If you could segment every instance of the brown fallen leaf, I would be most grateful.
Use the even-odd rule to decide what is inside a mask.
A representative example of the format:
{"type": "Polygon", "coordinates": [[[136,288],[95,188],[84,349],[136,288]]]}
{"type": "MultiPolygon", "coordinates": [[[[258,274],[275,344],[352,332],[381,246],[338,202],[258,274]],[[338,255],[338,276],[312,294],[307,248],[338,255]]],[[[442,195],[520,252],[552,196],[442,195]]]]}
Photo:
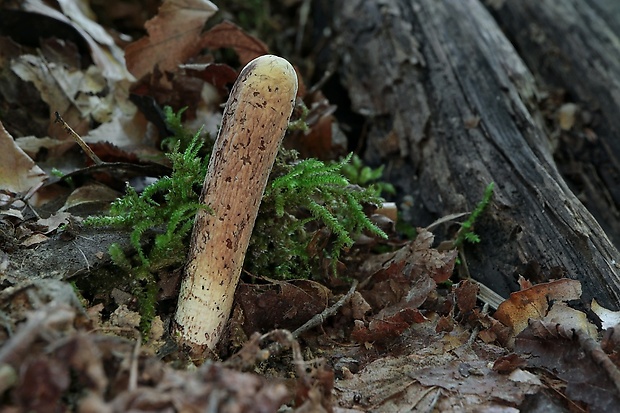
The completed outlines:
{"type": "Polygon", "coordinates": [[[257,57],[268,54],[269,50],[266,44],[245,32],[239,27],[229,21],[225,21],[216,25],[205,33],[202,38],[201,46],[213,49],[224,48],[230,48],[234,49],[238,56],[241,66],[245,66],[250,61],[257,57]]]}
{"type": "Polygon", "coordinates": [[[445,251],[440,251],[431,247],[434,240],[434,234],[425,229],[419,228],[417,230],[418,234],[413,244],[414,252],[414,274],[424,273],[429,274],[432,279],[437,283],[441,283],[447,281],[452,275],[456,258],[458,253],[456,249],[445,251]]]}
{"type": "Polygon", "coordinates": [[[63,206],[59,210],[59,214],[69,210],[75,211],[76,207],[81,206],[82,208],[94,205],[101,205],[105,203],[109,203],[120,197],[121,194],[105,185],[96,182],[92,183],[88,183],[72,191],[70,195],[67,198],[63,206]]]}
{"type": "Polygon", "coordinates": [[[12,137],[0,121],[0,147],[3,149],[0,152],[0,190],[16,193],[25,192],[37,187],[43,183],[47,177],[44,171],[36,165],[34,161],[19,148],[12,137]]]}
{"type": "Polygon", "coordinates": [[[558,377],[567,383],[565,394],[569,399],[583,402],[588,405],[590,411],[597,411],[601,412],[616,411],[620,403],[620,372],[597,342],[586,333],[569,328],[550,322],[533,320],[530,324],[515,340],[515,351],[519,354],[529,354],[528,367],[542,368],[558,377]]]}
{"type": "Polygon", "coordinates": [[[432,233],[419,227],[418,234],[415,240],[400,249],[378,269],[371,277],[368,289],[363,292],[364,297],[376,312],[391,306],[400,305],[405,301],[407,307],[416,308],[424,302],[431,291],[435,289],[436,283],[445,281],[451,276],[457,254],[456,250],[445,251],[441,252],[431,247],[434,237],[432,233]]]}
{"type": "Polygon", "coordinates": [[[194,76],[202,79],[216,88],[221,96],[227,96],[229,92],[228,86],[234,83],[237,77],[237,73],[233,68],[226,64],[220,63],[202,63],[200,64],[192,64],[182,65],[181,67],[186,70],[188,75],[194,76]]]}
{"type": "Polygon", "coordinates": [[[349,378],[337,380],[335,386],[336,401],[342,410],[384,412],[427,411],[458,412],[516,412],[517,403],[538,390],[540,386],[511,380],[508,376],[490,371],[489,366],[505,352],[497,346],[486,345],[477,340],[472,346],[465,345],[471,333],[461,325],[456,324],[452,333],[437,333],[433,322],[414,325],[404,333],[402,339],[404,348],[396,345],[376,358],[358,363],[357,368],[349,378]],[[461,384],[466,391],[460,391],[461,384]],[[493,396],[485,397],[489,392],[493,396]]]}
{"type": "Polygon", "coordinates": [[[367,327],[357,322],[354,330],[351,334],[352,339],[360,343],[374,342],[377,343],[383,343],[397,338],[414,323],[421,323],[429,320],[418,310],[411,308],[404,308],[392,314],[382,313],[372,319],[367,327]]]}
{"type": "Polygon", "coordinates": [[[515,369],[523,367],[527,365],[526,361],[518,355],[514,353],[510,353],[499,358],[494,362],[492,369],[497,372],[502,373],[512,373],[515,369]]]}
{"type": "Polygon", "coordinates": [[[561,279],[546,283],[538,284],[530,288],[520,291],[512,293],[509,299],[505,300],[498,308],[493,317],[511,329],[513,338],[527,327],[529,319],[541,319],[545,317],[550,309],[550,301],[554,300],[559,301],[566,301],[579,299],[581,295],[581,284],[578,280],[565,279],[561,279]]]}
{"type": "MultiPolygon", "coordinates": [[[[444,365],[420,369],[408,375],[426,386],[438,386],[449,392],[480,397],[487,403],[492,400],[499,400],[513,405],[521,402],[527,394],[534,394],[540,386],[535,384],[514,382],[508,377],[492,370],[488,366],[486,361],[478,360],[465,362],[453,361],[444,365]]],[[[481,407],[480,411],[485,411],[481,407]]]]}
{"type": "Polygon", "coordinates": [[[163,72],[174,72],[179,64],[186,63],[189,58],[197,54],[204,46],[201,40],[201,32],[206,21],[218,11],[217,6],[208,0],[166,0],[159,9],[157,16],[148,21],[145,25],[148,35],[128,45],[125,50],[125,55],[127,67],[134,76],[139,79],[152,72],[156,66],[163,72]]]}
{"type": "Polygon", "coordinates": [[[442,282],[448,279],[452,273],[456,256],[455,250],[441,252],[431,247],[434,238],[433,234],[424,229],[420,228],[416,239],[399,250],[376,272],[371,276],[368,289],[360,292],[376,314],[369,318],[369,324],[357,322],[352,338],[359,342],[369,342],[373,341],[384,342],[398,337],[409,327],[413,324],[428,321],[417,308],[426,300],[431,292],[435,290],[437,282],[442,282]]]}
{"type": "Polygon", "coordinates": [[[255,332],[264,332],[276,328],[296,329],[317,314],[322,312],[328,305],[331,291],[321,284],[308,280],[294,280],[286,282],[276,282],[267,285],[247,284],[239,284],[235,296],[235,301],[243,312],[244,321],[242,327],[248,337],[255,332]]]}
{"type": "Polygon", "coordinates": [[[464,280],[459,283],[455,290],[456,303],[461,314],[465,314],[470,312],[475,308],[477,299],[477,294],[479,290],[478,284],[467,280],[464,280]]]}

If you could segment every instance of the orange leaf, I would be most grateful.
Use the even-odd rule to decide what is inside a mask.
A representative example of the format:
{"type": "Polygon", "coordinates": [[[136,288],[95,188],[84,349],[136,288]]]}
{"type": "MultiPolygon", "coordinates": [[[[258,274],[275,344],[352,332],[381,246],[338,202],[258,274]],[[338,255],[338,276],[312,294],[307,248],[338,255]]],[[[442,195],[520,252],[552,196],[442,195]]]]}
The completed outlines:
{"type": "Polygon", "coordinates": [[[551,282],[535,285],[527,289],[512,293],[508,299],[501,303],[494,315],[494,317],[504,325],[512,329],[513,336],[518,334],[526,328],[530,319],[543,319],[549,310],[551,301],[566,301],[578,299],[581,295],[581,285],[579,281],[570,279],[560,279],[551,282]]]}

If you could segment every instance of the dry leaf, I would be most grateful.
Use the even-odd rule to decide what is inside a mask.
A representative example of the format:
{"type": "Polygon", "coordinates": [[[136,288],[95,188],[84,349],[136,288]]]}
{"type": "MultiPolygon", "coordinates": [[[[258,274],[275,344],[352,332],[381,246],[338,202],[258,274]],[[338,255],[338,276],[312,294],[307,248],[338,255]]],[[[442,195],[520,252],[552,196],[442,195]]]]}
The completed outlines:
{"type": "Polygon", "coordinates": [[[429,321],[418,309],[408,308],[404,308],[392,314],[388,314],[382,313],[372,319],[367,327],[356,322],[355,328],[350,337],[359,343],[372,342],[384,343],[397,338],[407,329],[412,325],[416,323],[420,323],[429,321]]]}
{"type": "Polygon", "coordinates": [[[456,300],[457,305],[461,314],[465,314],[471,311],[475,308],[477,299],[477,295],[479,290],[478,284],[467,280],[464,280],[459,283],[455,290],[455,294],[456,300]]]}
{"type": "Polygon", "coordinates": [[[416,239],[396,252],[383,266],[379,271],[372,275],[370,288],[361,292],[365,300],[371,305],[376,315],[369,318],[369,324],[357,323],[351,338],[359,342],[380,341],[384,342],[396,338],[413,324],[428,321],[417,308],[422,304],[436,287],[436,282],[443,282],[451,275],[456,257],[456,251],[439,252],[431,247],[434,236],[429,231],[420,228],[416,239]]]}
{"type": "Polygon", "coordinates": [[[553,323],[535,320],[516,338],[515,351],[522,354],[529,354],[528,367],[541,368],[555,375],[566,382],[565,395],[572,400],[579,400],[589,405],[587,411],[607,412],[616,411],[620,403],[620,381],[617,368],[596,342],[585,333],[553,323]]]}
{"type": "Polygon", "coordinates": [[[244,317],[243,329],[248,336],[257,331],[262,332],[277,328],[283,328],[294,330],[317,314],[322,312],[328,305],[331,292],[328,288],[316,282],[308,280],[294,280],[286,282],[281,281],[266,285],[239,284],[235,296],[235,301],[242,310],[244,317]]]}
{"type": "Polygon", "coordinates": [[[201,32],[206,21],[218,11],[217,6],[208,0],[166,0],[159,9],[158,15],[148,21],[145,25],[148,35],[128,45],[125,50],[125,55],[129,71],[138,79],[153,71],[156,66],[163,72],[167,71],[174,72],[179,64],[186,63],[189,58],[197,54],[204,46],[201,41],[201,32]]]}
{"type": "Polygon", "coordinates": [[[212,28],[204,34],[202,41],[202,46],[214,49],[228,47],[234,49],[238,56],[241,66],[245,66],[250,61],[257,57],[268,54],[269,50],[265,43],[254,37],[246,33],[239,27],[229,21],[225,21],[212,28]]]}
{"type": "Polygon", "coordinates": [[[417,228],[418,234],[413,245],[414,251],[414,274],[427,273],[437,283],[445,282],[449,279],[453,272],[455,261],[458,253],[456,249],[445,251],[439,251],[431,247],[435,236],[429,231],[422,228],[417,228]]]}
{"type": "Polygon", "coordinates": [[[13,138],[6,130],[0,121],[0,147],[3,149],[0,152],[0,189],[15,193],[25,192],[40,185],[46,178],[45,172],[35,164],[35,162],[18,147],[13,138]]]}
{"type": "Polygon", "coordinates": [[[34,55],[24,54],[11,62],[11,69],[21,80],[32,83],[41,94],[41,99],[51,108],[55,111],[62,113],[66,112],[72,104],[59,83],[55,79],[54,71],[57,69],[62,72],[55,77],[65,78],[68,84],[72,85],[80,82],[75,76],[81,76],[81,72],[77,71],[70,73],[62,67],[55,66],[55,70],[51,70],[50,66],[43,57],[34,55]]]}
{"type": "Polygon", "coordinates": [[[612,311],[600,306],[597,301],[593,298],[591,305],[591,309],[600,319],[602,324],[602,328],[606,329],[614,327],[620,323],[620,311],[612,311]]]}
{"type": "Polygon", "coordinates": [[[497,372],[502,373],[510,373],[516,370],[518,368],[523,367],[528,364],[525,360],[518,355],[514,353],[510,353],[499,358],[494,362],[492,369],[497,372]]]}
{"type": "Polygon", "coordinates": [[[562,301],[577,300],[581,295],[581,285],[580,281],[563,278],[562,279],[536,285],[530,288],[512,293],[508,299],[499,305],[493,317],[501,322],[504,326],[508,327],[511,331],[508,341],[504,344],[511,348],[513,343],[514,337],[527,327],[529,320],[541,320],[545,318],[551,308],[551,301],[562,301]]]}
{"type": "Polygon", "coordinates": [[[585,313],[569,307],[566,303],[560,301],[554,303],[543,320],[544,321],[561,325],[565,328],[583,332],[585,334],[591,337],[598,337],[598,328],[589,322],[585,313]]]}
{"type": "Polygon", "coordinates": [[[58,210],[62,213],[70,214],[63,212],[73,208],[79,206],[83,206],[91,204],[103,204],[111,202],[120,197],[120,193],[105,185],[100,184],[96,182],[88,183],[73,190],[66,200],[64,205],[58,210]]]}
{"type": "Polygon", "coordinates": [[[59,226],[64,224],[68,224],[71,216],[71,214],[64,212],[58,212],[53,214],[49,217],[45,219],[39,219],[36,223],[37,225],[46,228],[42,231],[44,234],[48,234],[56,230],[59,226]]]}
{"type": "MultiPolygon", "coordinates": [[[[450,392],[466,395],[481,397],[484,404],[489,403],[493,400],[500,400],[514,405],[520,403],[526,395],[535,393],[540,385],[525,383],[517,383],[509,379],[506,375],[502,375],[490,369],[486,361],[477,360],[465,362],[454,361],[441,366],[430,367],[418,370],[408,375],[427,387],[438,386],[450,392]]],[[[480,407],[474,411],[488,411],[480,407]]],[[[500,410],[487,410],[491,412],[500,410]]]]}
{"type": "Polygon", "coordinates": [[[60,1],[62,7],[70,10],[73,19],[79,20],[77,24],[73,20],[39,0],[24,0],[22,7],[27,11],[44,15],[52,18],[66,24],[79,33],[89,46],[91,55],[94,62],[101,70],[104,77],[109,80],[124,80],[131,79],[131,75],[127,71],[125,67],[122,51],[105,31],[105,30],[94,21],[85,16],[81,10],[71,7],[71,2],[64,0],[60,1]],[[90,34],[96,35],[95,39],[90,34]]]}
{"type": "Polygon", "coordinates": [[[181,67],[186,70],[188,74],[202,79],[216,88],[221,96],[227,96],[229,91],[228,86],[234,83],[237,77],[237,72],[228,65],[220,63],[204,63],[202,64],[194,64],[182,65],[181,67]]]}
{"type": "Polygon", "coordinates": [[[578,299],[581,295],[581,282],[569,279],[562,279],[540,284],[524,290],[512,293],[509,299],[505,300],[499,307],[493,316],[507,327],[511,328],[513,338],[527,327],[529,319],[543,319],[547,314],[550,309],[549,301],[554,300],[565,301],[578,299]]]}
{"type": "Polygon", "coordinates": [[[20,245],[27,247],[45,242],[49,239],[46,235],[38,233],[37,233],[30,236],[21,242],[20,245]]]}

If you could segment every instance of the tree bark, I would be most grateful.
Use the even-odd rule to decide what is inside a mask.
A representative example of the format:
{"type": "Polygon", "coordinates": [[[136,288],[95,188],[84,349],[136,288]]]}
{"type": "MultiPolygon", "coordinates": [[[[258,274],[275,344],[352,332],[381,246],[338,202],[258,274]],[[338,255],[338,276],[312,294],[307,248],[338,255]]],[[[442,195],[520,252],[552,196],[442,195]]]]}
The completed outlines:
{"type": "Polygon", "coordinates": [[[588,209],[597,219],[616,247],[620,246],[620,135],[620,2],[613,0],[578,0],[556,1],[525,0],[516,2],[504,2],[494,12],[499,23],[516,46],[527,65],[551,96],[561,94],[566,102],[575,103],[580,108],[576,127],[566,131],[551,130],[557,137],[556,159],[560,170],[573,190],[588,209]],[[592,131],[596,134],[588,136],[587,131],[592,131]]]}
{"type": "MultiPolygon", "coordinates": [[[[367,122],[364,159],[371,164],[387,163],[385,178],[395,183],[402,194],[411,195],[410,220],[417,225],[425,225],[447,214],[474,210],[488,182],[496,182],[495,196],[492,203],[475,227],[483,242],[465,249],[471,275],[504,296],[517,288],[515,276],[529,266],[554,277],[565,275],[582,281],[585,301],[594,297],[606,307],[617,309],[620,302],[619,254],[597,222],[567,186],[555,165],[551,144],[545,133],[544,122],[538,108],[539,96],[534,78],[492,17],[478,0],[387,0],[381,1],[337,0],[332,3],[333,28],[337,37],[332,54],[340,58],[338,77],[350,96],[352,110],[364,116],[367,122]]],[[[455,227],[445,226],[434,231],[448,239],[455,227]]]]}

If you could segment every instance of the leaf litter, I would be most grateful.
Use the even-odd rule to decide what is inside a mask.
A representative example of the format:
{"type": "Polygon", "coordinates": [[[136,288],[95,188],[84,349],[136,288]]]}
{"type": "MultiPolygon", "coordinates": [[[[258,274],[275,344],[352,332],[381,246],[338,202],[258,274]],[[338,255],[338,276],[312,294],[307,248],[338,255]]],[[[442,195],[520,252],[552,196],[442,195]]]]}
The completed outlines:
{"type": "MultiPolygon", "coordinates": [[[[128,179],[164,176],[167,166],[151,162],[162,154],[154,145],[161,133],[161,117],[150,104],[190,105],[187,118],[214,131],[219,121],[219,106],[238,71],[203,49],[233,48],[241,64],[269,51],[264,43],[228,21],[203,29],[218,7],[204,0],[167,0],[146,26],[148,35],[122,48],[94,18],[94,13],[74,2],[60,1],[58,10],[37,0],[27,0],[21,5],[26,18],[73,30],[73,35],[62,38],[43,38],[37,46],[20,44],[8,34],[1,38],[0,75],[23,87],[4,91],[1,99],[15,102],[15,114],[30,113],[39,108],[34,122],[24,122],[25,117],[7,115],[0,133],[3,151],[0,155],[0,395],[4,411],[56,411],[69,409],[86,412],[157,411],[203,411],[268,412],[288,404],[290,411],[517,411],[534,397],[554,395],[574,411],[611,411],[617,405],[620,385],[618,315],[597,305],[575,306],[582,294],[579,282],[563,278],[534,286],[526,282],[492,314],[477,301],[478,284],[465,280],[449,285],[458,252],[436,250],[432,232],[420,228],[415,239],[386,254],[362,253],[348,262],[347,276],[360,282],[356,290],[345,296],[348,282],[330,279],[325,285],[308,279],[242,285],[238,290],[223,361],[211,361],[191,370],[166,333],[167,313],[157,318],[150,337],[144,344],[136,328],[140,321],[134,298],[119,284],[102,297],[98,289],[87,302],[67,283],[110,263],[106,247],[120,239],[115,232],[72,230],[90,206],[108,202],[120,189],[112,186],[128,179]],[[53,112],[59,110],[107,164],[89,168],[74,146],[53,123],[53,112]],[[289,333],[325,312],[316,328],[295,334],[289,333]],[[52,179],[52,168],[62,166],[65,179],[52,179]],[[340,308],[338,300],[350,297],[340,308]]],[[[309,132],[297,132],[299,149],[318,157],[334,157],[343,147],[336,134],[335,108],[316,90],[306,98],[310,105],[309,132]]],[[[179,272],[160,277],[163,301],[174,298],[179,272]]]]}

